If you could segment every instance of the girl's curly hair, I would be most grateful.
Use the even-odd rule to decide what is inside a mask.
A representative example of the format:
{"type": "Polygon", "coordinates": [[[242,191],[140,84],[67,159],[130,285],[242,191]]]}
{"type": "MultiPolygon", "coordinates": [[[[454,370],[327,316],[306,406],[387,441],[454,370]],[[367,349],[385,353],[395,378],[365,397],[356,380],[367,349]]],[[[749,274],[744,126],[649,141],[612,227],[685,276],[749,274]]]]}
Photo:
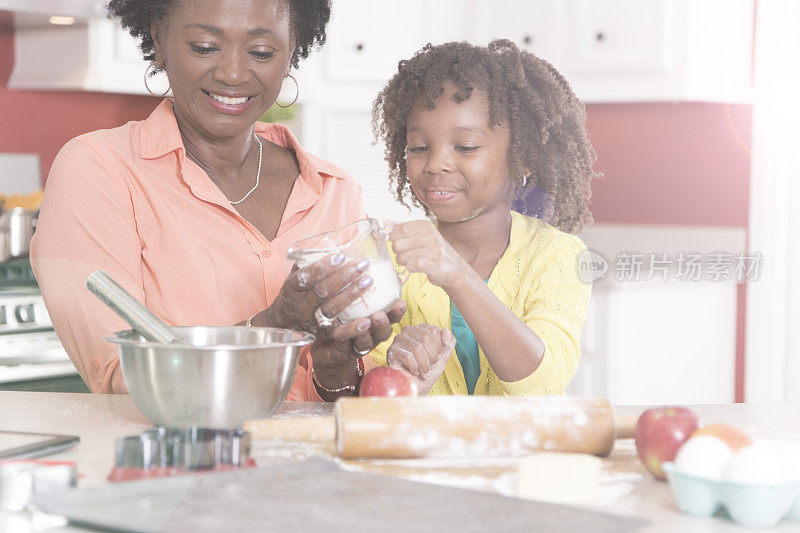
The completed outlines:
{"type": "Polygon", "coordinates": [[[518,192],[515,204],[524,204],[525,198],[543,190],[552,197],[552,214],[550,223],[567,232],[578,232],[593,220],[589,208],[591,180],[600,176],[592,169],[597,156],[587,136],[585,127],[586,115],[584,106],[576,97],[565,79],[551,64],[519,48],[510,40],[495,40],[486,47],[475,46],[465,42],[455,42],[434,46],[429,44],[410,59],[399,61],[398,70],[373,103],[372,122],[375,137],[384,139],[386,159],[390,168],[390,179],[399,201],[408,208],[412,204],[425,208],[411,191],[407,174],[406,141],[406,119],[416,99],[423,96],[427,109],[433,109],[437,98],[444,93],[442,83],[451,81],[458,89],[454,97],[459,102],[468,99],[476,88],[487,92],[489,101],[490,125],[506,124],[510,131],[509,165],[512,176],[521,176],[526,168],[532,172],[527,185],[518,192]]]}
{"type": "MultiPolygon", "coordinates": [[[[141,41],[140,47],[146,60],[151,61],[155,59],[154,43],[150,31],[153,22],[164,22],[180,0],[110,0],[106,8],[109,18],[119,18],[123,27],[135,38],[141,41]]],[[[297,68],[301,59],[306,59],[315,45],[322,46],[326,40],[326,26],[330,18],[330,0],[284,0],[290,11],[291,30],[295,40],[295,47],[291,62],[292,67],[297,68]]]]}

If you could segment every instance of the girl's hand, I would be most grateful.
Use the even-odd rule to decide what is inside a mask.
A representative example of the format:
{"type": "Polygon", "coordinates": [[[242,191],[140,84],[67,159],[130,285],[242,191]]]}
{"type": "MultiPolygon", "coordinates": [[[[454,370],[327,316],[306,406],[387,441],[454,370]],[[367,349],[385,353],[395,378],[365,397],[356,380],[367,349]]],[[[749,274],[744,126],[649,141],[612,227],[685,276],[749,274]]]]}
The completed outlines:
{"type": "Polygon", "coordinates": [[[458,281],[470,267],[441,235],[432,222],[422,220],[397,224],[392,230],[389,235],[398,264],[404,266],[411,272],[420,272],[426,274],[430,282],[443,288],[458,281]]]}
{"type": "Polygon", "coordinates": [[[284,283],[279,294],[260,319],[253,319],[258,326],[263,321],[265,325],[311,332],[320,340],[329,337],[334,326],[321,326],[315,316],[317,309],[326,317],[333,318],[337,316],[368,289],[373,283],[372,277],[363,275],[369,265],[368,259],[346,262],[343,254],[339,253],[330,255],[302,269],[294,268],[284,283]]]}
{"type": "Polygon", "coordinates": [[[419,395],[427,395],[442,373],[456,344],[456,339],[449,330],[428,324],[420,324],[405,327],[396,337],[387,351],[387,363],[389,367],[405,369],[417,379],[419,395]]]}

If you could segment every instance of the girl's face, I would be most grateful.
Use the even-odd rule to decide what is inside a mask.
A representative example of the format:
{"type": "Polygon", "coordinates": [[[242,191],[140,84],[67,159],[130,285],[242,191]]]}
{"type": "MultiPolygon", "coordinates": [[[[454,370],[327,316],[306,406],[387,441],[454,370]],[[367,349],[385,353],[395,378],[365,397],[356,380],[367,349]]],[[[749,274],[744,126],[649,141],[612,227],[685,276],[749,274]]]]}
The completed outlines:
{"type": "Polygon", "coordinates": [[[440,221],[458,222],[472,219],[484,213],[509,211],[515,191],[515,181],[510,177],[508,160],[510,137],[509,128],[499,125],[490,128],[488,96],[485,91],[474,89],[470,98],[458,104],[452,98],[457,89],[450,81],[443,84],[444,92],[435,102],[435,110],[426,110],[423,97],[416,100],[407,118],[407,146],[408,176],[413,193],[440,221]]]}
{"type": "Polygon", "coordinates": [[[154,38],[157,62],[164,62],[174,96],[175,112],[182,122],[211,139],[228,138],[248,130],[273,104],[280,90],[282,82],[289,69],[293,48],[288,7],[283,0],[180,0],[164,25],[155,24],[151,30],[154,38]]]}

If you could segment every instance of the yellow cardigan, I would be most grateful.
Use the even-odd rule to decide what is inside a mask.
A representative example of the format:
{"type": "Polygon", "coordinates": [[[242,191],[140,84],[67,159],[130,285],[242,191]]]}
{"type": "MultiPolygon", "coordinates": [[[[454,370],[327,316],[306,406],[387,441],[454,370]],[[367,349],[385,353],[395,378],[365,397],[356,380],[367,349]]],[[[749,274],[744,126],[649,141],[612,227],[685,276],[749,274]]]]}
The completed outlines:
{"type": "MultiPolygon", "coordinates": [[[[492,272],[487,284],[494,294],[532,329],[546,345],[543,359],[534,374],[515,382],[504,382],[493,372],[483,352],[479,350],[481,372],[474,391],[475,395],[542,395],[563,393],[575,374],[580,354],[580,332],[586,316],[591,287],[578,278],[578,256],[585,247],[579,238],[561,231],[539,220],[513,212],[509,245],[492,272]]],[[[424,274],[414,273],[403,287],[402,296],[407,303],[407,312],[395,328],[393,337],[376,347],[370,354],[378,365],[386,366],[386,352],[396,334],[406,325],[428,323],[444,329],[450,329],[450,300],[444,290],[430,283],[424,274]]],[[[433,395],[468,394],[464,373],[454,349],[442,375],[430,390],[433,395]]]]}

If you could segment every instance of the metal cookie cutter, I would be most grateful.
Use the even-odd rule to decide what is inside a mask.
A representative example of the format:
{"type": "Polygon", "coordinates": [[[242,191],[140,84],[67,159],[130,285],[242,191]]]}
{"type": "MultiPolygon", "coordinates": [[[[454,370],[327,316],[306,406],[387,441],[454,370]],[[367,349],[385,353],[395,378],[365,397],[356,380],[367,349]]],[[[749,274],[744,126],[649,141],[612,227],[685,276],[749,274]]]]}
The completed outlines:
{"type": "Polygon", "coordinates": [[[250,433],[242,430],[219,430],[195,428],[184,430],[161,428],[154,428],[141,434],[118,439],[116,445],[116,465],[109,476],[109,481],[118,481],[142,478],[178,475],[191,471],[216,470],[255,466],[255,461],[249,457],[251,442],[250,433]]]}

